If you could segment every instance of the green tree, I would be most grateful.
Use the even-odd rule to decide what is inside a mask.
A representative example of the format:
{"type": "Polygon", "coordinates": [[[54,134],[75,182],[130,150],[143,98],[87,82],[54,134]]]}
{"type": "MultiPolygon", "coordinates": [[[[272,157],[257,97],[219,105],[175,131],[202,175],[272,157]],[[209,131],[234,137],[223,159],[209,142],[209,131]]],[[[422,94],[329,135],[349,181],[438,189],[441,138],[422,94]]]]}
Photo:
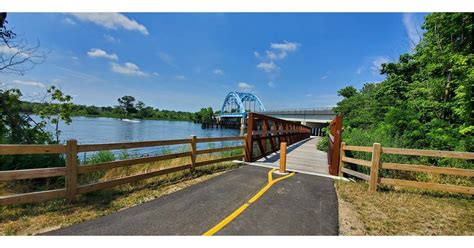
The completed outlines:
{"type": "Polygon", "coordinates": [[[357,90],[352,86],[348,86],[344,88],[343,88],[338,91],[338,95],[344,97],[344,98],[348,98],[354,96],[356,93],[357,95],[357,90]]]}
{"type": "MultiPolygon", "coordinates": [[[[0,144],[52,144],[57,143],[49,132],[44,130],[46,124],[44,121],[36,122],[26,113],[22,112],[20,98],[23,94],[17,89],[4,90],[0,89],[0,109],[1,113],[0,122],[0,144]]],[[[32,168],[55,167],[64,166],[64,160],[62,156],[58,154],[43,154],[41,155],[26,155],[0,156],[0,170],[28,169],[32,168]]]]}
{"type": "MultiPolygon", "coordinates": [[[[44,130],[46,122],[43,120],[36,123],[30,115],[34,109],[33,105],[28,105],[21,101],[22,93],[17,89],[0,89],[0,143],[5,144],[47,144],[58,143],[52,137],[51,133],[44,130]]],[[[27,70],[33,69],[37,64],[44,62],[45,54],[39,51],[39,45],[31,47],[25,40],[17,38],[16,34],[11,30],[6,27],[6,13],[0,13],[0,46],[5,46],[13,53],[8,53],[0,54],[0,73],[10,73],[23,75],[27,70]]],[[[42,154],[40,155],[14,155],[0,156],[0,170],[26,169],[44,167],[57,167],[64,166],[64,159],[62,155],[58,154],[42,154]]],[[[59,91],[51,91],[51,97],[58,100],[65,96],[59,91]]],[[[67,119],[67,115],[62,112],[62,107],[56,114],[67,119]]],[[[48,179],[37,179],[40,180],[50,180],[48,179]]]]}
{"type": "Polygon", "coordinates": [[[192,118],[196,121],[206,123],[206,122],[210,122],[214,119],[215,115],[213,110],[212,107],[207,107],[209,108],[201,108],[199,112],[194,113],[194,118],[192,118]]]}
{"type": "Polygon", "coordinates": [[[129,116],[132,114],[136,113],[137,111],[134,104],[135,98],[132,96],[127,96],[124,96],[118,99],[119,106],[120,106],[127,116],[129,116]]]}
{"type": "Polygon", "coordinates": [[[61,131],[59,128],[60,121],[62,121],[68,125],[72,122],[71,115],[73,107],[72,101],[72,97],[64,94],[61,90],[57,89],[55,86],[51,86],[51,87],[47,89],[47,99],[45,103],[39,106],[35,109],[35,113],[39,115],[43,120],[46,120],[51,123],[54,127],[54,133],[57,143],[59,143],[59,138],[61,131]]]}
{"type": "Polygon", "coordinates": [[[382,65],[381,73],[386,75],[386,79],[376,84],[365,84],[361,90],[355,91],[348,87],[340,90],[339,94],[345,98],[337,104],[336,111],[343,113],[345,128],[356,129],[346,133],[346,139],[350,135],[356,136],[360,133],[370,132],[380,134],[378,137],[387,137],[399,146],[415,148],[469,151],[474,151],[474,52],[474,13],[434,13],[426,16],[423,26],[424,32],[421,42],[417,45],[412,53],[402,54],[396,62],[382,65]]]}

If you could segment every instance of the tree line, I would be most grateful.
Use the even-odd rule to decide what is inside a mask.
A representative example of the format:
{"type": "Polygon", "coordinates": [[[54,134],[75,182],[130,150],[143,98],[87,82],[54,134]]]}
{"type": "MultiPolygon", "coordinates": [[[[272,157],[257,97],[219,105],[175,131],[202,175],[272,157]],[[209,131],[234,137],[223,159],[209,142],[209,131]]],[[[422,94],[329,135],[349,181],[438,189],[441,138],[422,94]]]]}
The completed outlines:
{"type": "Polygon", "coordinates": [[[335,109],[337,113],[342,113],[344,130],[343,139],[351,145],[370,145],[375,142],[379,142],[386,146],[427,149],[466,151],[473,152],[474,148],[474,13],[433,13],[426,16],[422,27],[424,31],[422,39],[411,52],[400,55],[398,61],[383,64],[380,73],[386,75],[386,79],[379,83],[367,83],[360,89],[349,86],[339,90],[338,94],[343,97],[335,109]]]}
{"type": "MultiPolygon", "coordinates": [[[[135,98],[132,96],[125,96],[118,99],[118,105],[112,106],[101,106],[72,104],[71,109],[71,115],[74,116],[108,117],[117,118],[127,118],[148,119],[171,120],[194,121],[196,113],[190,112],[169,110],[154,108],[150,106],[146,106],[142,101],[135,102],[135,98]]],[[[23,101],[21,104],[22,111],[26,113],[36,113],[40,109],[52,104],[45,102],[31,102],[23,101]]]]}

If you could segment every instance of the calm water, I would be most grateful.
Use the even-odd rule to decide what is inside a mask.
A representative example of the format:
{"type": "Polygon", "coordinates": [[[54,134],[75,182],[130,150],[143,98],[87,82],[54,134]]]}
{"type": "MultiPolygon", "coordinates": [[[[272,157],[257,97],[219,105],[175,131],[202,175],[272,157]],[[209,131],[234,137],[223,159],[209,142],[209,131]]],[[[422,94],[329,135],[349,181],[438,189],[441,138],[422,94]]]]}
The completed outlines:
{"type": "MultiPolygon", "coordinates": [[[[178,121],[148,120],[142,120],[131,122],[114,118],[96,117],[73,117],[73,121],[70,125],[60,124],[60,128],[61,132],[60,139],[62,143],[69,139],[76,139],[79,144],[87,144],[125,142],[176,139],[190,138],[191,134],[199,137],[211,137],[234,136],[239,135],[239,130],[223,129],[202,129],[200,124],[196,124],[192,122],[178,121]]],[[[162,154],[166,149],[177,150],[188,150],[190,145],[176,145],[178,146],[158,147],[134,149],[129,149],[128,152],[139,155],[146,154],[162,154]]],[[[206,148],[210,146],[217,147],[234,143],[236,142],[221,142],[209,144],[198,144],[198,148],[206,148]]],[[[113,151],[117,154],[121,151],[113,151]]]]}

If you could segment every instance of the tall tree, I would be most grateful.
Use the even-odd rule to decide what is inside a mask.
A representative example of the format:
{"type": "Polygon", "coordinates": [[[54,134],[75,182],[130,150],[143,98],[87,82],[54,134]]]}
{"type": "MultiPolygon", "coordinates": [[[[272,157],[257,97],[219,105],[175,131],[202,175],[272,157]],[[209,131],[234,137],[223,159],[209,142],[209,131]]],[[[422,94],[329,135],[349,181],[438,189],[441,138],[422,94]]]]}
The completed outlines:
{"type": "Polygon", "coordinates": [[[137,110],[135,107],[134,103],[135,99],[133,96],[127,96],[124,96],[118,99],[119,106],[124,110],[127,116],[129,116],[137,112],[137,110]]]}
{"type": "Polygon", "coordinates": [[[400,141],[400,145],[408,147],[474,151],[474,53],[474,13],[434,13],[426,16],[425,21],[422,27],[425,31],[421,41],[410,54],[402,54],[397,62],[382,65],[381,73],[387,76],[385,80],[377,84],[366,84],[364,88],[354,94],[353,90],[346,88],[339,91],[344,98],[337,106],[336,110],[344,114],[346,127],[358,128],[362,131],[377,129],[385,137],[400,141]]]}

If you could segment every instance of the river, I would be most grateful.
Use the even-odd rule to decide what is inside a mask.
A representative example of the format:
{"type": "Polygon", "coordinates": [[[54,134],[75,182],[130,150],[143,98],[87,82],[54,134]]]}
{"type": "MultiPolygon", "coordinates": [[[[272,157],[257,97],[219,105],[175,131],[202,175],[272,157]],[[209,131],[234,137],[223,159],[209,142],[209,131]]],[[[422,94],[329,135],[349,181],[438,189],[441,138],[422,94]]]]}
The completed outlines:
{"type": "MultiPolygon", "coordinates": [[[[190,138],[191,134],[199,137],[210,137],[237,136],[240,132],[239,130],[225,129],[202,129],[200,125],[192,122],[180,121],[152,120],[138,120],[126,121],[115,118],[97,117],[72,117],[73,122],[69,125],[60,122],[60,142],[63,143],[69,139],[76,139],[79,144],[92,144],[121,142],[144,141],[190,138]]],[[[136,155],[154,155],[163,153],[165,148],[161,147],[154,147],[150,148],[130,149],[127,151],[136,155]]],[[[168,147],[165,149],[178,150],[187,150],[189,146],[178,145],[168,147]]],[[[198,144],[198,148],[207,148],[210,144],[198,144]]],[[[220,142],[212,146],[217,147],[222,146],[224,142],[220,142]]],[[[234,142],[226,142],[225,144],[236,143],[234,142]]],[[[114,151],[115,155],[121,151],[114,151]]],[[[51,130],[50,126],[47,130],[51,130]]],[[[37,120],[37,117],[32,118],[37,120]]]]}

